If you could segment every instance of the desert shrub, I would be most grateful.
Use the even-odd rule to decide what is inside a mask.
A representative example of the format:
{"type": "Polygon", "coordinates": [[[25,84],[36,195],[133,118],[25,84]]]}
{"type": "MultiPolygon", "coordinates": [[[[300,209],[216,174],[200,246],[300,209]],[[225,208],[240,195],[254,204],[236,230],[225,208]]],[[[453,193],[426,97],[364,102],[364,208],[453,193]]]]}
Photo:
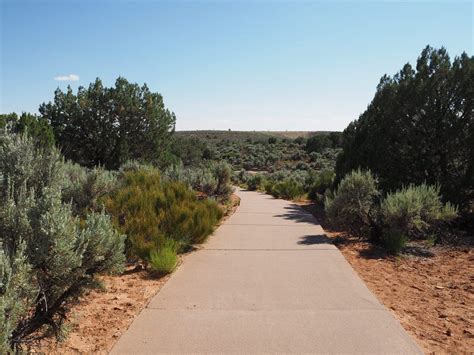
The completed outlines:
{"type": "Polygon", "coordinates": [[[277,198],[281,198],[291,200],[301,197],[304,193],[303,187],[292,179],[281,181],[274,184],[272,188],[272,195],[277,198]]]}
{"type": "Polygon", "coordinates": [[[197,167],[186,168],[182,165],[174,165],[169,167],[164,171],[163,178],[170,181],[183,182],[193,189],[204,193],[209,196],[216,198],[222,201],[227,201],[232,192],[231,181],[232,172],[229,165],[224,162],[217,162],[197,167]]]}
{"type": "Polygon", "coordinates": [[[174,271],[177,263],[177,248],[176,243],[172,240],[167,240],[161,249],[157,250],[152,250],[150,253],[149,264],[151,272],[156,275],[159,276],[168,274],[174,271]]]}
{"type": "Polygon", "coordinates": [[[391,229],[395,229],[408,236],[413,237],[426,237],[428,232],[437,224],[443,221],[451,220],[457,216],[457,209],[449,203],[443,204],[441,199],[439,186],[431,186],[423,184],[418,186],[410,185],[399,190],[393,193],[388,194],[381,204],[381,214],[383,219],[383,223],[391,229]]]}
{"type": "Polygon", "coordinates": [[[179,246],[178,251],[182,251],[192,244],[202,242],[212,232],[222,213],[216,202],[209,200],[198,200],[195,193],[186,184],[176,181],[162,180],[157,170],[141,170],[126,173],[121,187],[109,196],[105,201],[106,208],[114,217],[115,222],[120,230],[127,234],[127,254],[131,257],[138,257],[147,262],[150,260],[151,252],[160,250],[165,244],[166,240],[174,240],[179,246]]]}
{"type": "Polygon", "coordinates": [[[317,200],[319,196],[323,195],[327,190],[332,188],[335,176],[334,170],[325,170],[316,173],[312,172],[306,184],[310,187],[308,187],[308,196],[312,201],[317,200]]]}
{"type": "Polygon", "coordinates": [[[173,165],[169,167],[164,171],[163,178],[167,180],[172,181],[180,182],[184,183],[193,189],[204,193],[209,196],[213,196],[216,192],[218,181],[209,167],[200,167],[186,168],[181,164],[177,165],[173,165]]]}
{"type": "Polygon", "coordinates": [[[161,185],[159,173],[155,170],[139,170],[137,171],[130,171],[125,173],[120,187],[104,200],[107,211],[112,215],[114,220],[120,231],[127,235],[126,250],[128,256],[138,256],[144,259],[148,258],[150,250],[159,248],[164,242],[165,237],[159,230],[160,215],[156,209],[156,201],[162,197],[161,185]]]}
{"type": "Polygon", "coordinates": [[[120,166],[119,171],[120,175],[130,171],[145,170],[151,170],[155,169],[153,165],[136,160],[128,160],[120,166]]]}
{"type": "Polygon", "coordinates": [[[83,216],[89,211],[99,211],[104,207],[100,200],[116,188],[118,184],[117,179],[117,174],[99,167],[90,169],[84,168],[76,164],[68,162],[65,166],[64,172],[65,174],[65,186],[63,186],[63,200],[66,202],[72,202],[72,206],[75,214],[83,216]]]}
{"type": "Polygon", "coordinates": [[[124,237],[115,231],[108,216],[103,213],[94,213],[86,215],[82,220],[75,216],[71,204],[63,202],[62,188],[65,184],[64,165],[62,158],[56,149],[39,150],[35,148],[32,140],[26,136],[16,136],[6,133],[0,133],[0,272],[2,279],[0,286],[0,318],[5,326],[0,329],[1,349],[19,350],[22,344],[32,339],[32,334],[38,331],[51,331],[58,337],[62,335],[63,324],[70,306],[86,288],[95,286],[94,274],[102,272],[120,272],[124,263],[124,237]]]}
{"type": "Polygon", "coordinates": [[[274,182],[272,180],[265,179],[264,182],[263,186],[265,193],[269,194],[273,194],[272,193],[274,182]]]}
{"type": "Polygon", "coordinates": [[[260,190],[264,181],[264,179],[263,175],[259,174],[257,174],[250,176],[247,180],[247,188],[252,191],[260,190]]]}
{"type": "MultiPolygon", "coordinates": [[[[4,246],[0,244],[0,275],[1,279],[0,286],[0,325],[0,353],[7,354],[12,351],[11,337],[20,322],[34,305],[37,294],[37,289],[31,286],[34,281],[32,273],[32,268],[28,261],[25,250],[26,246],[24,242],[20,241],[17,245],[17,250],[8,252],[4,246]]],[[[13,349],[17,350],[15,346],[13,349]]]]}
{"type": "Polygon", "coordinates": [[[388,251],[393,254],[399,254],[403,250],[406,245],[408,241],[408,237],[404,233],[404,232],[398,229],[394,228],[383,230],[382,239],[383,244],[388,251]]]}
{"type": "Polygon", "coordinates": [[[13,193],[18,193],[23,189],[31,192],[36,196],[40,196],[45,188],[51,185],[58,186],[63,183],[63,160],[59,152],[55,149],[37,149],[34,144],[33,140],[28,136],[24,134],[14,134],[0,130],[0,172],[3,176],[3,180],[0,182],[3,194],[3,196],[9,184],[13,193]]]}
{"type": "Polygon", "coordinates": [[[164,200],[158,201],[158,207],[165,211],[159,225],[160,230],[169,238],[176,240],[186,247],[192,244],[202,243],[208,235],[212,233],[216,224],[222,216],[222,212],[215,201],[207,200],[198,201],[194,192],[190,190],[184,185],[180,183],[175,182],[163,184],[164,200]]]}
{"type": "Polygon", "coordinates": [[[232,170],[229,164],[223,161],[219,161],[221,162],[214,163],[211,167],[215,177],[217,180],[217,186],[215,191],[215,195],[224,200],[227,200],[230,196],[232,192],[231,181],[232,170]]]}
{"type": "Polygon", "coordinates": [[[377,180],[370,171],[363,171],[359,169],[351,172],[343,178],[332,196],[328,194],[325,199],[325,210],[328,217],[331,222],[352,232],[359,233],[363,231],[364,227],[371,226],[375,224],[374,220],[377,213],[377,201],[380,194],[377,184],[377,180]]]}

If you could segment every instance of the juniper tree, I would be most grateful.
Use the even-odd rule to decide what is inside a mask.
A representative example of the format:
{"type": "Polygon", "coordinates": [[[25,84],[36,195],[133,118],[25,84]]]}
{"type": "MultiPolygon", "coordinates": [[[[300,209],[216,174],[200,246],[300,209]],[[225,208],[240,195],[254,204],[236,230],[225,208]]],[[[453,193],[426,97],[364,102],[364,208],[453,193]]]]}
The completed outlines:
{"type": "Polygon", "coordinates": [[[386,192],[400,188],[408,184],[439,184],[444,198],[465,207],[474,199],[474,56],[469,56],[465,53],[451,61],[447,51],[443,48],[437,50],[428,46],[422,52],[414,68],[408,63],[393,77],[385,75],[381,79],[374,97],[366,111],[346,128],[343,134],[343,153],[339,158],[337,164],[337,179],[341,180],[345,174],[360,167],[369,169],[379,177],[381,188],[386,192]]]}
{"type": "Polygon", "coordinates": [[[39,109],[43,119],[47,120],[53,128],[56,140],[66,158],[85,166],[90,167],[100,165],[110,168],[117,168],[123,163],[131,159],[150,161],[159,164],[164,164],[170,154],[171,137],[174,131],[175,115],[165,108],[162,96],[158,93],[151,92],[146,85],[133,84],[122,78],[117,79],[114,87],[105,88],[99,78],[87,88],[79,87],[75,95],[70,87],[64,92],[58,88],[55,92],[54,98],[52,102],[42,104],[39,109]]]}

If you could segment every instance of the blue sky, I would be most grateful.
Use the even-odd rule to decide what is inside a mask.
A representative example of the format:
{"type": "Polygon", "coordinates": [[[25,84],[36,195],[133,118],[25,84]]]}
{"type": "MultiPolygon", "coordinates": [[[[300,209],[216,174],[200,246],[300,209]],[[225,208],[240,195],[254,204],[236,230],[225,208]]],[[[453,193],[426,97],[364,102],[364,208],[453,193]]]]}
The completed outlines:
{"type": "Polygon", "coordinates": [[[472,56],[473,42],[473,3],[453,1],[429,2],[319,1],[45,1],[1,0],[1,71],[0,112],[36,112],[40,103],[51,100],[55,88],[86,86],[98,76],[110,87],[119,75],[138,83],[146,82],[151,89],[163,94],[166,106],[177,114],[177,129],[290,130],[342,130],[363,111],[372,98],[379,79],[384,73],[393,74],[407,62],[415,63],[417,56],[427,44],[437,47],[445,46],[452,57],[465,51],[472,56]],[[56,81],[62,76],[78,81],[56,81]]]}

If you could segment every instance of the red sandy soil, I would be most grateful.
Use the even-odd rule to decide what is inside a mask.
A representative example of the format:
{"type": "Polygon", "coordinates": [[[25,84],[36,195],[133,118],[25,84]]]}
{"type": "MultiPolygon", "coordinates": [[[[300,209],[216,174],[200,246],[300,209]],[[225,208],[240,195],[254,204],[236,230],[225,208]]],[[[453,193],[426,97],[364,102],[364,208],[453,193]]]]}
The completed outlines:
{"type": "Polygon", "coordinates": [[[447,248],[432,248],[433,256],[428,258],[424,257],[379,258],[371,251],[372,247],[365,242],[354,242],[339,247],[346,258],[371,290],[386,307],[398,318],[402,325],[413,337],[426,353],[465,353],[474,352],[474,252],[468,249],[458,250],[447,248]]]}
{"type": "Polygon", "coordinates": [[[130,325],[134,319],[166,282],[169,276],[158,279],[150,278],[146,271],[129,272],[119,276],[106,276],[100,277],[105,287],[105,291],[92,291],[83,296],[74,307],[69,317],[71,330],[67,339],[63,342],[58,343],[53,339],[44,339],[39,346],[35,346],[30,350],[51,354],[80,353],[107,353],[120,336],[130,325]]]}
{"type": "Polygon", "coordinates": [[[425,353],[474,353],[474,250],[470,246],[459,247],[437,246],[423,249],[429,252],[429,256],[404,255],[397,257],[389,256],[384,249],[340,232],[335,232],[325,223],[322,214],[312,210],[325,229],[328,236],[332,238],[345,257],[369,288],[386,307],[390,310],[416,342],[421,346],[425,353]]]}
{"type": "MultiPolygon", "coordinates": [[[[157,293],[170,277],[170,275],[158,279],[150,277],[147,271],[135,271],[133,266],[129,266],[124,274],[117,276],[99,276],[104,286],[104,291],[92,290],[85,294],[73,308],[69,316],[70,333],[65,341],[59,342],[52,338],[43,339],[39,344],[33,344],[28,351],[51,354],[92,353],[108,353],[121,335],[131,324],[133,320],[157,293]]],[[[226,214],[220,223],[233,213],[241,201],[236,195],[232,195],[229,205],[223,206],[226,214]]],[[[186,254],[180,256],[178,267],[186,258],[186,254]]]]}

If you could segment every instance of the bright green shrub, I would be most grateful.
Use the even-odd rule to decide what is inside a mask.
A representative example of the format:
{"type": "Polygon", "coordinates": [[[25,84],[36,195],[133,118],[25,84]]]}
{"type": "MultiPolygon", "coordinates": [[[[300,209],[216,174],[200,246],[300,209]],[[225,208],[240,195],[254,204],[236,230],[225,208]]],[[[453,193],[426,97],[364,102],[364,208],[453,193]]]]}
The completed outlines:
{"type": "Polygon", "coordinates": [[[181,183],[175,182],[168,182],[163,184],[163,189],[165,200],[157,203],[158,208],[164,209],[163,216],[160,221],[159,228],[167,237],[180,242],[182,246],[187,247],[193,244],[202,243],[208,235],[212,233],[216,224],[222,216],[222,212],[217,203],[211,200],[198,201],[194,192],[181,183]]]}
{"type": "Polygon", "coordinates": [[[410,185],[399,190],[393,193],[389,193],[385,199],[381,202],[381,214],[385,225],[392,229],[396,229],[409,236],[426,237],[429,230],[437,223],[450,220],[457,216],[457,209],[449,203],[443,204],[441,199],[439,186],[431,186],[423,184],[418,186],[410,185]]]}
{"type": "Polygon", "coordinates": [[[178,260],[176,247],[174,241],[166,241],[162,248],[159,250],[152,250],[150,253],[149,264],[151,272],[158,276],[165,275],[173,272],[176,266],[178,260]]]}
{"type": "Polygon", "coordinates": [[[373,225],[377,212],[377,201],[380,195],[377,184],[377,180],[370,171],[363,171],[359,169],[351,172],[343,178],[332,196],[328,194],[325,199],[325,211],[330,221],[354,233],[361,233],[364,227],[373,225]]]}
{"type": "Polygon", "coordinates": [[[216,202],[209,200],[198,200],[195,193],[183,183],[174,181],[162,181],[157,170],[132,171],[125,174],[122,186],[107,198],[105,202],[107,210],[113,215],[114,219],[120,230],[128,235],[127,246],[127,255],[132,256],[137,256],[148,263],[152,251],[156,252],[161,250],[167,240],[174,240],[178,246],[178,251],[184,250],[193,244],[203,242],[206,237],[213,232],[215,226],[222,216],[222,212],[216,202]]]}
{"type": "Polygon", "coordinates": [[[162,217],[157,210],[157,200],[164,200],[159,173],[155,170],[138,170],[138,171],[125,172],[122,183],[122,187],[117,190],[105,199],[106,210],[112,215],[115,222],[121,232],[127,235],[126,250],[128,256],[137,256],[145,260],[149,257],[150,250],[158,250],[164,243],[165,237],[159,229],[159,224],[162,217]]]}
{"type": "Polygon", "coordinates": [[[288,180],[280,181],[273,185],[272,190],[272,195],[277,198],[281,198],[289,200],[292,200],[302,196],[304,194],[304,190],[302,186],[293,180],[289,179],[288,180]]]}
{"type": "Polygon", "coordinates": [[[57,150],[39,150],[34,148],[33,141],[26,136],[16,136],[6,133],[0,133],[0,273],[2,277],[0,284],[0,320],[3,320],[0,332],[0,349],[4,350],[10,347],[16,351],[36,331],[51,331],[57,336],[61,336],[62,326],[70,306],[74,302],[84,289],[95,285],[94,275],[99,272],[120,272],[124,263],[124,237],[117,233],[113,227],[108,216],[103,213],[91,213],[80,220],[74,214],[71,204],[63,202],[62,190],[65,185],[64,162],[57,150]]]}

